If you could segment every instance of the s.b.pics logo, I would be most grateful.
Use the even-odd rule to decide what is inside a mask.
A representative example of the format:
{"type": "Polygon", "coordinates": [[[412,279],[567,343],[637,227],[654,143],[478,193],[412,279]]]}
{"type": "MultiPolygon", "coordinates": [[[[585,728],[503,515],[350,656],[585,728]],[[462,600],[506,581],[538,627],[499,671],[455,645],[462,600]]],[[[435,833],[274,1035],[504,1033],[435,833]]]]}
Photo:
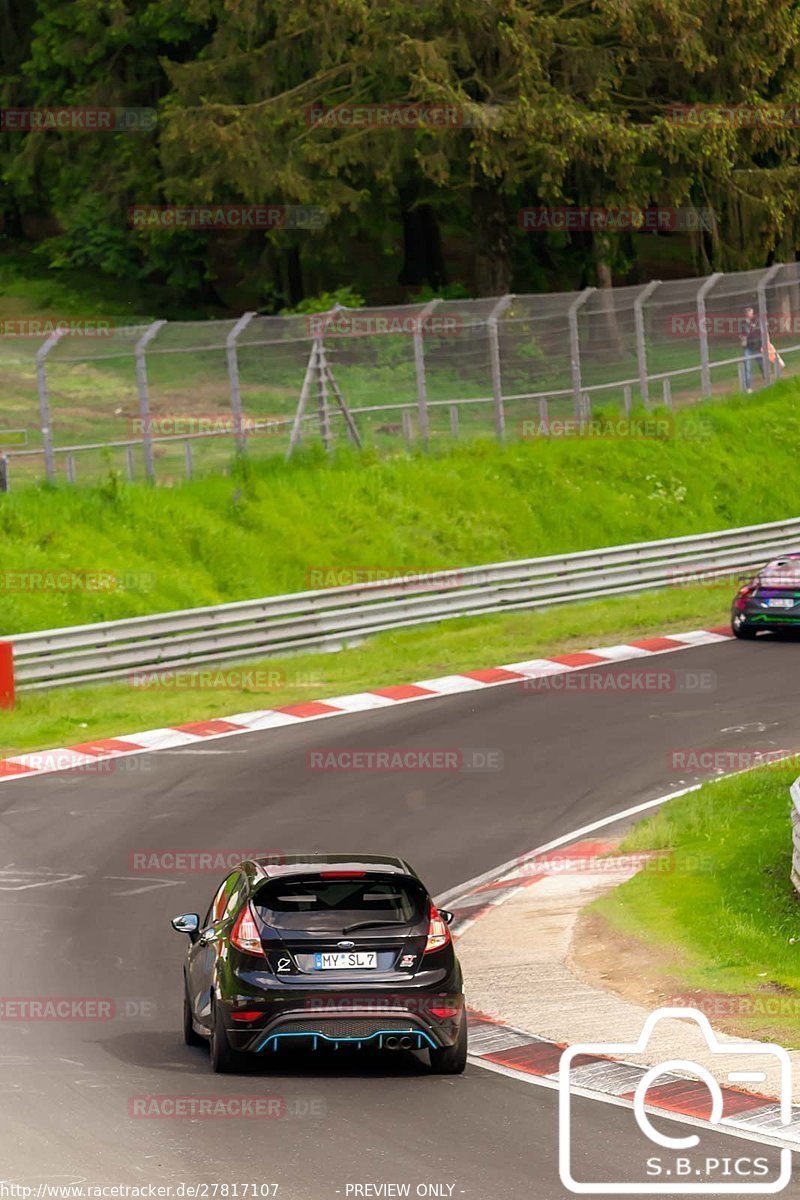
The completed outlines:
{"type": "Polygon", "coordinates": [[[754,1085],[765,1086],[764,1107],[774,1105],[778,1114],[770,1131],[775,1138],[791,1123],[791,1061],[785,1048],[765,1043],[734,1041],[719,1043],[706,1016],[694,1008],[661,1008],[647,1018],[638,1041],[631,1043],[597,1043],[570,1046],[561,1056],[559,1074],[559,1171],[562,1184],[574,1194],[635,1195],[669,1194],[742,1195],[774,1194],[783,1190],[791,1180],[791,1149],[748,1144],[745,1154],[732,1138],[729,1155],[703,1144],[727,1116],[726,1107],[754,1085]],[[589,1161],[573,1111],[573,1088],[591,1085],[591,1075],[598,1070],[617,1070],[623,1078],[623,1095],[632,1093],[634,1122],[644,1136],[641,1162],[623,1164],[633,1177],[617,1181],[576,1177],[578,1165],[589,1161]],[[665,1096],[671,1090],[699,1094],[699,1105],[711,1106],[705,1131],[700,1121],[694,1121],[696,1131],[679,1136],[655,1125],[653,1117],[667,1118],[681,1108],[665,1096]],[[676,1038],[687,1055],[646,1065],[658,1051],[674,1052],[676,1038]],[[716,1074],[699,1060],[713,1058],[716,1074]],[[723,1075],[731,1087],[720,1086],[715,1075],[723,1075]],[[771,1093],[779,1098],[777,1106],[768,1098],[771,1093]]]}

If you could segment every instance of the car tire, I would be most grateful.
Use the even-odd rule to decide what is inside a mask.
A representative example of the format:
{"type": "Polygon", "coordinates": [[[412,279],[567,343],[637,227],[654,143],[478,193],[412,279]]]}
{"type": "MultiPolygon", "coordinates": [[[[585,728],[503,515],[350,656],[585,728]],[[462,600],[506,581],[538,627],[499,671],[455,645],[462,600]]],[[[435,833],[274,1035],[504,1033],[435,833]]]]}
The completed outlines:
{"type": "Polygon", "coordinates": [[[431,1068],[433,1073],[450,1075],[463,1073],[467,1064],[467,1022],[465,1016],[461,1024],[457,1041],[451,1046],[438,1048],[429,1052],[431,1068]]]}
{"type": "Polygon", "coordinates": [[[206,1040],[194,1030],[192,1019],[191,1009],[187,991],[185,985],[184,989],[183,1010],[183,1027],[184,1041],[186,1045],[194,1047],[202,1046],[206,1040]]]}
{"type": "Polygon", "coordinates": [[[231,1049],[222,1015],[216,1004],[213,1005],[210,1044],[210,1058],[212,1070],[216,1073],[228,1074],[235,1073],[242,1068],[242,1056],[231,1049]]]}
{"type": "Polygon", "coordinates": [[[745,620],[741,615],[738,614],[733,618],[731,628],[735,637],[741,640],[752,640],[756,638],[757,632],[753,627],[747,624],[745,620]]]}

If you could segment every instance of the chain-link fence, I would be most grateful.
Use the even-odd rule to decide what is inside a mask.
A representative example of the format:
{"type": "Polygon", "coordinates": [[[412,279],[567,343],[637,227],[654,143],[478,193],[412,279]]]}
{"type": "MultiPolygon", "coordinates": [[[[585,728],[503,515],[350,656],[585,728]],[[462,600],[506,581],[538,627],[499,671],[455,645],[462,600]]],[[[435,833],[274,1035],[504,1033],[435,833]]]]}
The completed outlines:
{"type": "Polygon", "coordinates": [[[474,300],[441,300],[389,308],[335,309],[321,314],[264,317],[249,313],[238,319],[134,325],[58,323],[46,338],[32,336],[23,320],[12,335],[0,336],[0,380],[5,400],[0,421],[0,456],[5,455],[10,486],[29,478],[95,479],[111,467],[164,484],[202,470],[225,468],[233,453],[284,454],[319,437],[329,449],[342,439],[386,449],[489,434],[504,440],[581,433],[599,417],[623,423],[634,412],[679,406],[735,390],[760,387],[800,367],[800,264],[777,264],[768,269],[573,293],[514,295],[474,300]]]}

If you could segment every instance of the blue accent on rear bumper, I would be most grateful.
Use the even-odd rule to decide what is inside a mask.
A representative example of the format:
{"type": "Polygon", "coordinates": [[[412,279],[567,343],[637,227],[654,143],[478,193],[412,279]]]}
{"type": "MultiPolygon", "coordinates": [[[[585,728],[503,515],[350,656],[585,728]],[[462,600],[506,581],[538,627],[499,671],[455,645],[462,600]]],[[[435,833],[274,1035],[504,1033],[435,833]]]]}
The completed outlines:
{"type": "Polygon", "coordinates": [[[317,1050],[320,1039],[338,1049],[339,1043],[355,1043],[358,1049],[363,1044],[378,1039],[378,1049],[383,1048],[383,1038],[388,1037],[402,1037],[409,1036],[418,1040],[415,1049],[436,1049],[436,1044],[430,1036],[419,1029],[410,1028],[405,1030],[378,1030],[370,1034],[334,1037],[314,1030],[283,1033],[277,1031],[270,1033],[253,1048],[257,1052],[264,1050],[272,1043],[272,1050],[277,1050],[280,1038],[304,1038],[313,1040],[312,1050],[317,1050]]]}

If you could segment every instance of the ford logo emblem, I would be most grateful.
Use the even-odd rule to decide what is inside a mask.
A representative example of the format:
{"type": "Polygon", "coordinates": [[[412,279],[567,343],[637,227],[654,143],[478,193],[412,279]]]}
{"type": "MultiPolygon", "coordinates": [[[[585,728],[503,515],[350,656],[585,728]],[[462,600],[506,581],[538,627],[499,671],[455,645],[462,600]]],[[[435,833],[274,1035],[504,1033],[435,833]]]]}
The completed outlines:
{"type": "Polygon", "coordinates": [[[342,940],[337,942],[338,947],[347,949],[355,947],[355,942],[348,940],[342,940]]]}

